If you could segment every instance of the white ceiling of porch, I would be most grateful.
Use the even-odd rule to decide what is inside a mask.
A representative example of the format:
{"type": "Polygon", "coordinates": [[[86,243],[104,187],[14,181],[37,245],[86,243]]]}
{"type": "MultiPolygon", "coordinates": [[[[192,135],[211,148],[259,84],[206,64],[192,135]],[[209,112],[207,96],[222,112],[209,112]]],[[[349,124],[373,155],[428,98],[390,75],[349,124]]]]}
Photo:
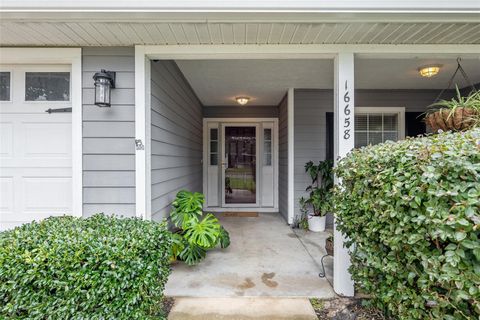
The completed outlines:
{"type": "MultiPolygon", "coordinates": [[[[310,88],[333,89],[333,60],[176,60],[177,64],[204,105],[209,106],[221,106],[236,105],[235,97],[245,95],[252,98],[251,105],[275,105],[279,103],[289,87],[306,89],[310,88]]],[[[355,86],[359,89],[443,89],[447,84],[457,65],[455,59],[357,59],[355,63],[355,86]],[[417,69],[421,66],[434,63],[443,65],[440,72],[437,76],[430,78],[424,78],[419,75],[417,69]]],[[[462,59],[462,65],[473,83],[480,83],[480,52],[478,59],[462,59]]],[[[455,82],[461,87],[465,87],[469,84],[458,74],[455,82]]]]}
{"type": "Polygon", "coordinates": [[[403,23],[399,22],[360,22],[338,23],[269,22],[233,23],[205,22],[159,23],[150,21],[140,22],[110,22],[69,20],[45,21],[5,19],[0,23],[0,46],[129,46],[137,44],[157,45],[210,44],[455,44],[480,44],[480,23],[476,22],[434,22],[430,23],[414,22],[403,23]]]}
{"type": "Polygon", "coordinates": [[[235,96],[246,96],[251,97],[251,105],[277,105],[283,97],[289,87],[298,88],[331,88],[333,84],[333,60],[178,60],[177,64],[203,104],[209,106],[236,105],[235,96]]]}

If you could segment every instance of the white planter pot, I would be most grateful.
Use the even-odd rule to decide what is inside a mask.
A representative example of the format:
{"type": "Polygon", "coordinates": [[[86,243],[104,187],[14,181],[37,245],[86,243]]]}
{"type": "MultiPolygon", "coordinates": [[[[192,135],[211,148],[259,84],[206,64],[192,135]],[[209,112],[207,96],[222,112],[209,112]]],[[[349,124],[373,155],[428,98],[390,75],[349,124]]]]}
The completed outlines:
{"type": "Polygon", "coordinates": [[[321,232],[325,231],[326,216],[314,216],[310,215],[308,219],[308,226],[310,231],[315,232],[321,232]]]}

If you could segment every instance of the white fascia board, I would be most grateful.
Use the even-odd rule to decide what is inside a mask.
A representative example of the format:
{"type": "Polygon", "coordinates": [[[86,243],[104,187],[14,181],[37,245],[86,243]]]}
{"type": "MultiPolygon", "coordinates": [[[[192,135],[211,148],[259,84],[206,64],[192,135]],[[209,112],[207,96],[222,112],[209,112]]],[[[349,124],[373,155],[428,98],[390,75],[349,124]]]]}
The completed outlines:
{"type": "Polygon", "coordinates": [[[0,21],[7,22],[23,22],[27,21],[44,22],[111,22],[120,23],[124,22],[139,23],[261,23],[449,23],[478,23],[480,16],[480,10],[448,11],[435,12],[431,11],[362,12],[358,11],[341,12],[317,11],[312,10],[306,11],[261,10],[249,11],[242,10],[216,11],[201,10],[197,11],[135,10],[131,9],[91,10],[84,9],[80,10],[60,9],[5,9],[0,6],[0,21]]]}
{"type": "Polygon", "coordinates": [[[373,1],[307,0],[298,1],[290,0],[240,0],[230,1],[208,0],[203,1],[193,0],[162,1],[152,0],[128,1],[106,0],[102,1],[92,0],[66,1],[62,0],[2,0],[0,4],[0,21],[34,21],[51,22],[58,21],[81,22],[113,22],[216,23],[258,23],[262,22],[295,23],[329,23],[370,22],[381,23],[402,22],[406,23],[453,22],[478,22],[480,18],[480,1],[476,0],[453,1],[449,0],[422,0],[373,1]]]}
{"type": "Polygon", "coordinates": [[[194,0],[175,0],[169,1],[147,0],[127,1],[123,0],[83,0],[75,1],[53,0],[46,1],[30,0],[2,0],[1,9],[18,10],[106,10],[148,10],[177,11],[200,11],[204,10],[213,11],[243,10],[256,11],[260,10],[293,11],[310,11],[314,10],[325,11],[342,11],[346,12],[353,11],[410,11],[414,10],[435,11],[455,11],[480,9],[480,3],[476,0],[461,0],[457,1],[445,0],[399,0],[395,1],[373,0],[360,1],[356,0],[259,0],[206,0],[202,1],[194,0]]]}
{"type": "Polygon", "coordinates": [[[471,44],[465,45],[452,44],[444,45],[387,45],[359,44],[345,45],[341,44],[285,45],[270,45],[265,45],[151,45],[143,46],[145,54],[151,59],[172,59],[176,60],[181,59],[191,60],[206,59],[287,59],[291,58],[308,59],[333,59],[338,52],[355,52],[356,56],[360,58],[412,58],[417,57],[440,58],[455,58],[459,56],[473,58],[479,58],[480,49],[480,45],[471,44]]]}

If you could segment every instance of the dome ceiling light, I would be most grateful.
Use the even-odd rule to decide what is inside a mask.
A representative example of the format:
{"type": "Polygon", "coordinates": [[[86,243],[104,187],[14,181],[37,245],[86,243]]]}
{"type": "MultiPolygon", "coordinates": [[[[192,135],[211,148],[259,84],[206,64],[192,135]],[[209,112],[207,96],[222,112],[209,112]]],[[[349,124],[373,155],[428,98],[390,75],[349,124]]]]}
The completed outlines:
{"type": "Polygon", "coordinates": [[[251,97],[242,96],[240,97],[236,97],[235,99],[238,104],[242,105],[242,106],[247,104],[249,102],[250,98],[251,97]]]}
{"type": "Polygon", "coordinates": [[[434,76],[438,74],[440,70],[441,66],[442,65],[426,65],[428,66],[423,66],[419,68],[418,67],[418,71],[422,77],[426,77],[429,78],[434,76]]]}

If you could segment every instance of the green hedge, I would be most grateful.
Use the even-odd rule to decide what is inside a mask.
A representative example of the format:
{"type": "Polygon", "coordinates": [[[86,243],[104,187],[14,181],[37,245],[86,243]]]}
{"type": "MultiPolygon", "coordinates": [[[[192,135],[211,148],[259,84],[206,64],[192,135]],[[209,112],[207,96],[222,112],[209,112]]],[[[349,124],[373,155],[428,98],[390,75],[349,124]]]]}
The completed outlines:
{"type": "Polygon", "coordinates": [[[87,219],[68,217],[59,217],[49,218],[39,223],[33,222],[5,232],[0,233],[0,319],[161,319],[161,303],[164,286],[170,273],[169,260],[171,238],[164,224],[150,222],[132,218],[115,218],[99,214],[87,219]]]}
{"type": "Polygon", "coordinates": [[[480,128],[462,133],[444,133],[421,138],[408,139],[397,143],[390,142],[353,151],[339,163],[336,173],[342,180],[342,186],[335,191],[335,203],[339,229],[351,239],[346,245],[352,249],[351,256],[352,264],[351,271],[354,279],[361,290],[372,295],[375,304],[397,318],[404,319],[479,319],[480,312],[480,128]]]}

